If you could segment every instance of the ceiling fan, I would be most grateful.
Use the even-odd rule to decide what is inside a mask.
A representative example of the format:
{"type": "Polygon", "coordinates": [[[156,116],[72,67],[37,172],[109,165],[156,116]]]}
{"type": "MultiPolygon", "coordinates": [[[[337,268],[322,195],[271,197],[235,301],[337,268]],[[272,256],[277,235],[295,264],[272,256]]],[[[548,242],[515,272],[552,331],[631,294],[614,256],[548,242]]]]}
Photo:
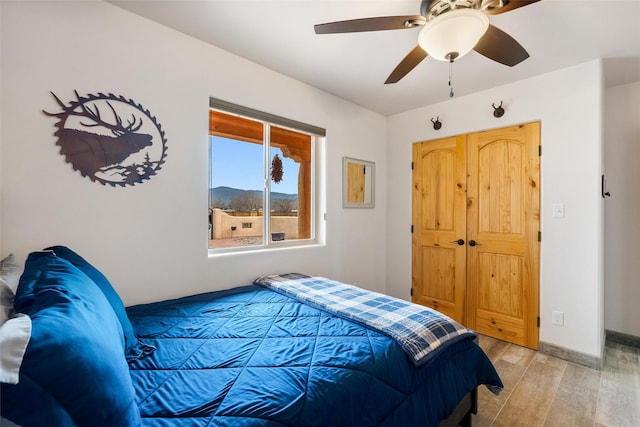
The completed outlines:
{"type": "Polygon", "coordinates": [[[409,52],[390,74],[384,84],[396,83],[428,56],[451,63],[456,59],[473,50],[490,59],[508,66],[514,66],[529,57],[528,52],[513,38],[505,32],[490,24],[488,15],[498,15],[534,3],[540,0],[421,0],[420,15],[389,16],[355,19],[318,24],[314,26],[315,34],[345,33],[402,29],[423,27],[418,36],[418,45],[409,52]]]}

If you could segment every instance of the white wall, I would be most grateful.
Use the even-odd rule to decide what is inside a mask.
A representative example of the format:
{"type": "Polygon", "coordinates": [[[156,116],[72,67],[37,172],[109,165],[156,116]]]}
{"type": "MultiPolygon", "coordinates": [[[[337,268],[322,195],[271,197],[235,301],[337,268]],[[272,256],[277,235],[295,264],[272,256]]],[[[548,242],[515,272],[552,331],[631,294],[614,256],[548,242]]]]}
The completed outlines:
{"type": "Polygon", "coordinates": [[[396,191],[388,193],[388,204],[398,215],[388,216],[387,231],[387,292],[408,300],[411,283],[411,172],[410,168],[412,143],[532,121],[541,121],[542,156],[541,161],[541,214],[542,241],[541,245],[540,306],[541,319],[540,340],[600,358],[603,340],[602,287],[602,224],[603,208],[600,195],[601,151],[601,118],[602,76],[600,60],[534,78],[392,116],[388,120],[387,166],[389,171],[387,187],[396,191]],[[551,208],[554,203],[565,203],[565,218],[551,218],[551,208]],[[551,325],[551,310],[564,311],[565,326],[551,325]],[[494,119],[492,104],[502,102],[506,112],[502,118],[494,119]],[[444,126],[435,132],[429,119],[439,117],[444,126]]]}
{"type": "Polygon", "coordinates": [[[640,192],[638,188],[640,181],[640,81],[635,83],[607,88],[605,95],[604,111],[605,127],[605,168],[607,187],[612,196],[605,201],[605,290],[604,294],[605,306],[605,329],[640,337],[640,311],[638,307],[640,300],[640,192]]]}
{"type": "Polygon", "coordinates": [[[2,51],[1,80],[1,222],[0,257],[12,252],[23,260],[29,252],[54,244],[68,245],[97,266],[109,277],[127,305],[249,283],[261,274],[295,271],[323,275],[356,283],[377,291],[384,291],[386,246],[383,233],[386,223],[386,196],[385,179],[377,179],[376,209],[343,209],[341,203],[341,158],[346,156],[375,161],[378,177],[386,176],[386,118],[103,2],[44,2],[0,2],[2,51]],[[208,135],[208,106],[210,96],[326,128],[326,246],[207,258],[208,135]],[[136,100],[156,116],[168,138],[168,155],[162,171],[141,185],[116,188],[102,186],[75,172],[59,153],[54,135],[56,119],[44,115],[41,110],[60,111],[50,91],[67,102],[74,98],[74,89],[82,95],[99,92],[112,93],[136,100]]]}
{"type": "MultiPolygon", "coordinates": [[[[411,280],[410,191],[411,143],[418,141],[538,120],[542,121],[542,168],[541,321],[540,340],[599,357],[602,346],[603,315],[602,308],[602,239],[603,203],[600,197],[602,106],[601,63],[596,61],[386,118],[103,2],[1,2],[0,131],[0,257],[12,252],[23,259],[28,252],[53,244],[65,244],[75,249],[103,270],[128,304],[245,284],[262,274],[294,270],[333,277],[385,292],[408,299],[411,280]],[[326,246],[207,258],[206,244],[208,96],[215,97],[326,128],[326,246]],[[49,91],[69,101],[75,90],[81,93],[110,92],[132,98],[154,113],[168,135],[168,158],[162,170],[150,180],[134,187],[114,188],[101,186],[75,172],[58,152],[53,134],[55,120],[41,113],[58,108],[49,91]],[[342,209],[341,204],[341,160],[344,155],[376,162],[376,209],[342,209]],[[565,327],[551,326],[551,309],[565,312],[565,327]],[[551,218],[552,203],[565,203],[566,218],[551,218]],[[504,101],[505,117],[494,119],[491,104],[504,101]],[[443,129],[435,132],[429,119],[439,115],[443,129]]],[[[619,189],[611,182],[613,197],[619,189]]]]}

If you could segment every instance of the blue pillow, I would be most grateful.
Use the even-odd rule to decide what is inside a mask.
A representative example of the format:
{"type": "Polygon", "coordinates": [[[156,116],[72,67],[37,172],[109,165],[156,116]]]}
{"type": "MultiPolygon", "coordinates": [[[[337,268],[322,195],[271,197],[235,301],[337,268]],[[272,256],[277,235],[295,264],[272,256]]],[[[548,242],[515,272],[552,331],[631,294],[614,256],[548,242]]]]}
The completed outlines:
{"type": "Polygon", "coordinates": [[[93,286],[90,278],[69,262],[50,252],[31,253],[25,264],[25,270],[20,280],[15,299],[16,311],[30,315],[32,322],[32,334],[21,365],[18,384],[2,384],[0,406],[3,417],[21,426],[139,426],[141,422],[128,365],[124,356],[122,328],[108,301],[97,286],[93,286]]]}
{"type": "Polygon", "coordinates": [[[130,362],[148,355],[154,351],[155,347],[140,342],[135,335],[133,327],[127,315],[125,308],[121,299],[107,278],[97,269],[75,252],[67,247],[63,246],[52,246],[44,250],[51,250],[58,256],[70,262],[88,276],[101,290],[111,305],[121,324],[124,333],[125,341],[125,353],[126,359],[130,362]]]}

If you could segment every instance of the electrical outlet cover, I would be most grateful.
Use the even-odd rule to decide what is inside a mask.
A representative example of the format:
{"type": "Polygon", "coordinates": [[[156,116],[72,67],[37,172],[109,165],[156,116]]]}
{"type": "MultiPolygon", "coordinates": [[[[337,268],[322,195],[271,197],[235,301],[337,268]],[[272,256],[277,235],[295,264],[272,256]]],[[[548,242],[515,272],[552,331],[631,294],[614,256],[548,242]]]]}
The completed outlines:
{"type": "Polygon", "coordinates": [[[552,310],[552,324],[555,325],[559,326],[563,326],[564,322],[564,314],[563,312],[554,310],[553,312],[552,310]]]}

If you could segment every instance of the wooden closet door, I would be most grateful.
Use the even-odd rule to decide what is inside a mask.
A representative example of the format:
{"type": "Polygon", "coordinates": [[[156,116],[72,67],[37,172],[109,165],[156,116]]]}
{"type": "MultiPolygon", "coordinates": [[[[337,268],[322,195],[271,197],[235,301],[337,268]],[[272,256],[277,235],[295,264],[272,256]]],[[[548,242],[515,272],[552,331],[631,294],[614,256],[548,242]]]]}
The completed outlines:
{"type": "Polygon", "coordinates": [[[539,283],[539,247],[538,238],[540,213],[539,158],[540,130],[539,122],[472,134],[468,135],[467,252],[467,282],[468,302],[467,325],[481,333],[535,349],[538,345],[539,283]]]}
{"type": "Polygon", "coordinates": [[[412,241],[412,301],[435,309],[462,323],[465,311],[466,252],[466,136],[460,136],[439,140],[413,144],[413,178],[412,201],[413,228],[412,241]],[[462,244],[456,243],[459,238],[462,244]]]}

